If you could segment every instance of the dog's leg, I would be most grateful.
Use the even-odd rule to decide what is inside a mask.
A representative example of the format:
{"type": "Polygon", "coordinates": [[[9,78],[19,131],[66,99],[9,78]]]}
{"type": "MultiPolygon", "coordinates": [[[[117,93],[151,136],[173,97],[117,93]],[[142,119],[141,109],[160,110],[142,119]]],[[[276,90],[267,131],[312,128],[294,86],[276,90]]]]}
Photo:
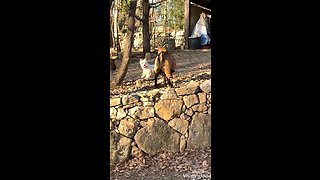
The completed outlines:
{"type": "Polygon", "coordinates": [[[152,70],[148,69],[146,77],[146,79],[150,79],[151,77],[151,71],[152,70]]]}

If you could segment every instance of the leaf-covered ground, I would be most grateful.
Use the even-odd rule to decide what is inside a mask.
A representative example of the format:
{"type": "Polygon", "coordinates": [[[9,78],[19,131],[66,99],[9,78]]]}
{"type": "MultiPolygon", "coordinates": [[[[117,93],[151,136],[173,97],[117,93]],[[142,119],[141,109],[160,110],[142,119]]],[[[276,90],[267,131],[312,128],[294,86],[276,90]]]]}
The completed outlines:
{"type": "Polygon", "coordinates": [[[110,167],[110,178],[113,180],[178,180],[182,180],[203,179],[208,180],[213,179],[211,172],[211,149],[206,150],[187,150],[183,153],[174,154],[166,153],[160,154],[153,157],[144,156],[143,158],[137,159],[138,158],[132,159],[125,163],[116,166],[110,167]]]}

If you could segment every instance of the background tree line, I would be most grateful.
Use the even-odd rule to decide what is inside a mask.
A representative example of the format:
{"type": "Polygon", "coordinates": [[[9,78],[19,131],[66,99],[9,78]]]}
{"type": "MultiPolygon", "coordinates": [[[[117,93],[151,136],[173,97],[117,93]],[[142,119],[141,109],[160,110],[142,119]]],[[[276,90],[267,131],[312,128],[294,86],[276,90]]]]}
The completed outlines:
{"type": "Polygon", "coordinates": [[[120,66],[117,73],[113,78],[111,83],[111,87],[120,85],[126,75],[129,64],[129,58],[131,54],[135,39],[138,33],[142,34],[142,47],[143,57],[146,53],[151,52],[151,41],[153,41],[153,49],[160,44],[155,41],[161,39],[159,36],[163,37],[167,33],[177,32],[183,30],[184,8],[184,0],[110,0],[110,18],[111,40],[112,48],[118,52],[122,52],[123,54],[120,66]]]}

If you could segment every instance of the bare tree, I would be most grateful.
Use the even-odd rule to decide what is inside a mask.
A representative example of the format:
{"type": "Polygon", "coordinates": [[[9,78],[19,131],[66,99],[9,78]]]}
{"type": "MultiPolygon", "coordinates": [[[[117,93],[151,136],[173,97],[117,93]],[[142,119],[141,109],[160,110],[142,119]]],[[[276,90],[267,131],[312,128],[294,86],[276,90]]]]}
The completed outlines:
{"type": "Polygon", "coordinates": [[[143,0],[143,13],[142,17],[143,23],[143,27],[142,31],[143,35],[143,55],[145,55],[145,53],[150,52],[150,40],[149,23],[149,15],[150,9],[149,0],[143,0]]]}
{"type": "Polygon", "coordinates": [[[125,77],[126,76],[129,64],[129,57],[132,51],[133,44],[134,40],[135,18],[135,13],[137,5],[137,0],[131,0],[129,6],[128,28],[127,32],[126,41],[124,49],[124,53],[123,56],[119,69],[117,73],[114,77],[110,85],[112,87],[119,86],[125,77]]]}
{"type": "Polygon", "coordinates": [[[143,23],[143,27],[142,31],[143,35],[143,55],[145,55],[145,53],[150,52],[150,32],[149,27],[150,25],[149,20],[149,16],[150,10],[151,8],[155,8],[161,5],[166,0],[162,0],[154,3],[149,3],[149,0],[144,0],[142,1],[143,11],[142,18],[138,17],[140,16],[135,16],[136,18],[137,19],[143,23]]]}

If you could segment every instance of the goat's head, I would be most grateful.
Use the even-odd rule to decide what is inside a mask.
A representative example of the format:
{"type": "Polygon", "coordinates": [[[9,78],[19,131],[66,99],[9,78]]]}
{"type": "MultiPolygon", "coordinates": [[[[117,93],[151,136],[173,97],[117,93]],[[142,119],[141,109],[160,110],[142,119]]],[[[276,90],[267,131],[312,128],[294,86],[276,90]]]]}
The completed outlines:
{"type": "Polygon", "coordinates": [[[157,48],[156,48],[158,55],[162,53],[163,54],[168,51],[165,49],[167,48],[161,47],[157,48]]]}

